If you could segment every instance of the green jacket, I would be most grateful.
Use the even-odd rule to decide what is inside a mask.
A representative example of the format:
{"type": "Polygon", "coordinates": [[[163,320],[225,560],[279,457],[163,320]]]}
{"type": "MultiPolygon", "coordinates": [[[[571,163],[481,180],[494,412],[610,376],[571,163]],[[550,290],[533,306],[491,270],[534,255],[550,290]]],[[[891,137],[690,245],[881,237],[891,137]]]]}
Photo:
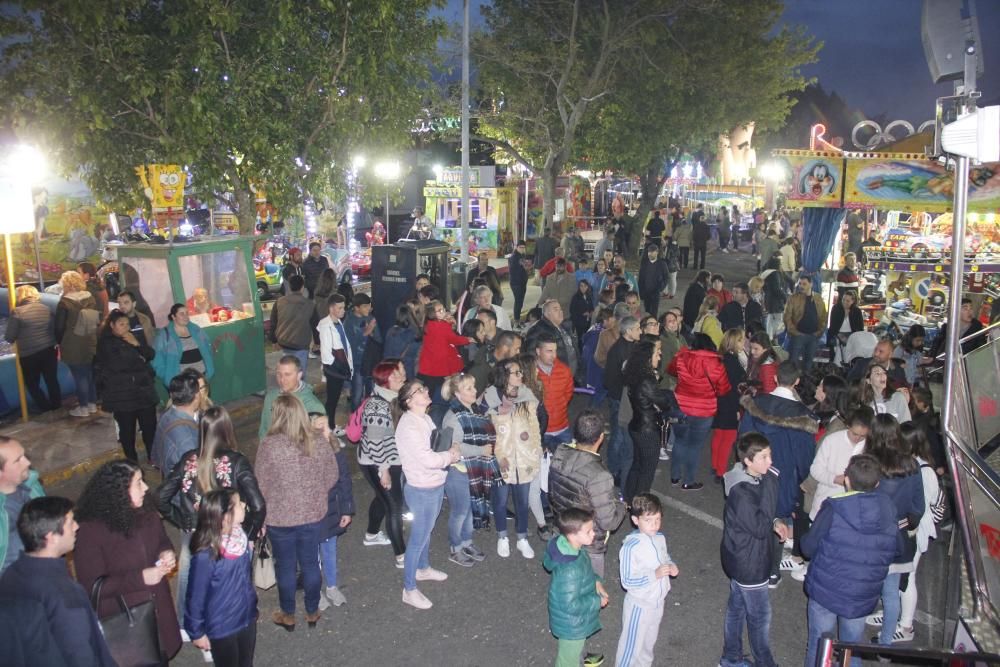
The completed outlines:
{"type": "MultiPolygon", "coordinates": [[[[300,382],[300,386],[294,393],[303,403],[307,413],[315,413],[326,414],[325,405],[317,398],[308,384],[304,382],[300,382]]],[[[274,400],[281,392],[280,388],[274,387],[267,390],[265,395],[264,402],[261,414],[261,420],[258,434],[261,439],[265,436],[271,424],[272,405],[274,400]]]]}
{"type": "MultiPolygon", "coordinates": [[[[9,527],[8,515],[5,508],[6,500],[6,494],[0,494],[0,568],[5,561],[8,547],[10,525],[9,527]]],[[[38,473],[30,469],[28,479],[22,485],[27,487],[31,498],[43,497],[45,494],[44,490],[40,482],[38,473]]]]}
{"type": "Polygon", "coordinates": [[[663,331],[660,336],[661,348],[661,355],[660,380],[659,385],[664,388],[673,390],[676,386],[677,382],[677,378],[666,372],[667,367],[682,347],[686,347],[686,343],[678,331],[673,333],[663,331]]]}
{"type": "Polygon", "coordinates": [[[596,584],[599,580],[593,569],[589,556],[585,550],[574,549],[563,535],[549,541],[543,560],[543,566],[552,576],[548,593],[548,606],[550,630],[557,639],[577,640],[585,639],[601,629],[599,615],[601,600],[596,590],[596,584]]]}

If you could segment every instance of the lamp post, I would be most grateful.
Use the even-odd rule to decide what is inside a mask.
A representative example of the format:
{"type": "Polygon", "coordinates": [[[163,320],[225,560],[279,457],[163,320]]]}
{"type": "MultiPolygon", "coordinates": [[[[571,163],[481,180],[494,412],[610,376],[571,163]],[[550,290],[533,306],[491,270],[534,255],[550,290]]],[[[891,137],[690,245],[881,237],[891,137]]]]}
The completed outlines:
{"type": "Polygon", "coordinates": [[[384,182],[385,188],[385,207],[384,211],[385,223],[385,230],[387,238],[389,233],[389,186],[390,182],[397,180],[400,174],[400,166],[398,161],[383,161],[378,163],[374,167],[375,175],[384,182]]]}

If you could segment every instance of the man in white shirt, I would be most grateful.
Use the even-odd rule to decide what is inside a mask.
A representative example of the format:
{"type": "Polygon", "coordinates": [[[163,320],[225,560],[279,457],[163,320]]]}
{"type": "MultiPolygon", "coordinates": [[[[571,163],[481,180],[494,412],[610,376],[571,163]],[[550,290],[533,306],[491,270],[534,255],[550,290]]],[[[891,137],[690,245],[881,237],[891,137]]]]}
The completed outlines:
{"type": "Polygon", "coordinates": [[[349,382],[353,373],[354,363],[345,328],[342,322],[346,308],[346,300],[342,295],[334,293],[328,300],[329,315],[321,320],[317,326],[320,338],[320,354],[327,386],[326,409],[329,427],[338,435],[343,431],[335,424],[335,412],[345,382],[349,382]]]}

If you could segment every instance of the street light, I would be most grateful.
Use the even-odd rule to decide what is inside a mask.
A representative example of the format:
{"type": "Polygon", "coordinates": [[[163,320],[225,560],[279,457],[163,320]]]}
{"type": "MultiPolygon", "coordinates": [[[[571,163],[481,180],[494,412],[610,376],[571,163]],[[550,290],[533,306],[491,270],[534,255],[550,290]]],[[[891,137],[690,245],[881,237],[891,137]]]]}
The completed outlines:
{"type": "Polygon", "coordinates": [[[400,166],[398,161],[381,161],[374,166],[374,172],[377,178],[384,182],[386,192],[384,213],[386,240],[388,240],[389,230],[389,183],[398,179],[400,175],[400,166]]]}

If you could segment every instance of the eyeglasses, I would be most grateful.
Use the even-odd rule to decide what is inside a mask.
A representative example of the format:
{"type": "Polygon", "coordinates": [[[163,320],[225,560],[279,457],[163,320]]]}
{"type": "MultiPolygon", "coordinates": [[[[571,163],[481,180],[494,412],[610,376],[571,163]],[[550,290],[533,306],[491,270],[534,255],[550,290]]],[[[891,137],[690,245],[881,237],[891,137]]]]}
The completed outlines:
{"type": "Polygon", "coordinates": [[[515,370],[510,372],[510,375],[521,377],[524,373],[520,370],[515,370]]]}
{"type": "Polygon", "coordinates": [[[419,393],[429,393],[428,387],[422,386],[412,391],[408,396],[408,400],[413,398],[419,393]]]}

